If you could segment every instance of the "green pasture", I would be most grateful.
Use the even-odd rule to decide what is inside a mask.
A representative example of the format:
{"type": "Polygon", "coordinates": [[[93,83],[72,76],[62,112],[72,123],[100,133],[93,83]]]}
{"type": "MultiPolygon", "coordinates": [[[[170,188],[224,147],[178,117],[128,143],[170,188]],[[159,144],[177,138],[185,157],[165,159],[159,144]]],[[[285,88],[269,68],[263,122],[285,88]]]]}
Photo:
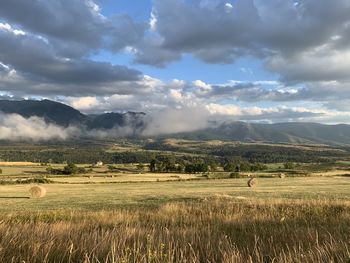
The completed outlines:
{"type": "Polygon", "coordinates": [[[309,177],[280,179],[276,178],[259,178],[257,187],[251,188],[247,187],[247,179],[230,179],[187,181],[159,181],[141,182],[105,181],[91,179],[83,177],[79,179],[72,178],[64,183],[43,184],[47,191],[47,195],[39,199],[30,199],[28,191],[32,185],[0,185],[0,211],[9,212],[59,210],[108,210],[128,206],[151,206],[170,201],[182,201],[206,198],[216,196],[224,196],[238,201],[251,198],[268,199],[305,199],[350,200],[350,177],[309,177]]]}

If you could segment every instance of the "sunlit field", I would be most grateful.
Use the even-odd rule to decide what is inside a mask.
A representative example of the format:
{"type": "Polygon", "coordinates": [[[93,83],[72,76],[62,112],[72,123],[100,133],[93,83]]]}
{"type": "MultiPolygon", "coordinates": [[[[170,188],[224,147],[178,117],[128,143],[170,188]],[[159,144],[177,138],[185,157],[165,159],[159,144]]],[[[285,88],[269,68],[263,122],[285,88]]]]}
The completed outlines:
{"type": "MultiPolygon", "coordinates": [[[[346,262],[350,260],[349,246],[350,242],[350,180],[346,167],[335,169],[316,169],[310,166],[307,173],[288,172],[285,178],[279,178],[280,173],[274,172],[282,164],[271,164],[266,172],[241,173],[241,178],[234,179],[224,172],[187,174],[183,173],[154,173],[138,169],[136,165],[117,165],[115,170],[108,170],[107,166],[95,167],[88,173],[68,176],[47,174],[47,166],[31,163],[1,163],[2,172],[0,190],[0,262],[185,262],[346,262]],[[29,189],[38,184],[45,188],[47,194],[41,198],[30,198],[29,189]],[[251,188],[246,185],[250,177],[256,177],[257,185],[251,188]],[[33,180],[43,180],[44,184],[22,182],[33,180]]],[[[55,164],[54,168],[61,168],[65,165],[55,164]]]]}
{"type": "MultiPolygon", "coordinates": [[[[199,200],[172,202],[150,206],[142,206],[122,208],[118,205],[108,209],[102,205],[96,212],[86,211],[59,209],[62,203],[55,202],[56,210],[43,209],[39,201],[36,206],[40,211],[21,211],[1,215],[0,234],[0,262],[208,262],[349,262],[350,224],[350,203],[346,201],[305,201],[281,199],[277,200],[237,199],[222,195],[199,200]]],[[[74,199],[63,198],[68,202],[74,202],[74,199]]],[[[28,207],[34,210],[33,203],[28,207]]]]}
{"type": "MultiPolygon", "coordinates": [[[[139,182],[141,175],[136,175],[136,181],[124,182],[117,177],[113,178],[89,178],[83,177],[51,179],[60,183],[53,183],[43,185],[47,190],[46,196],[41,199],[29,199],[29,189],[32,185],[0,185],[0,210],[10,212],[18,211],[63,210],[106,210],[130,206],[141,206],[145,205],[154,206],[168,202],[177,201],[199,200],[222,195],[238,200],[249,199],[281,199],[344,200],[350,200],[350,180],[346,177],[323,177],[287,178],[283,179],[275,178],[259,178],[257,187],[247,188],[247,179],[216,179],[212,180],[204,179],[198,180],[166,182],[158,181],[149,182],[145,181],[139,182]]],[[[149,180],[158,176],[153,175],[149,180]]]]}

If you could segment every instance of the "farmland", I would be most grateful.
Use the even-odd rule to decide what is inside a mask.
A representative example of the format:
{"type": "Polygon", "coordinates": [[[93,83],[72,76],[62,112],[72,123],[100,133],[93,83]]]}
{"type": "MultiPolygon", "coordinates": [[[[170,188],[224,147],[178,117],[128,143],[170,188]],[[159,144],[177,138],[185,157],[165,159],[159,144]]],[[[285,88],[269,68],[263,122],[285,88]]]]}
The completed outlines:
{"type": "Polygon", "coordinates": [[[246,185],[246,179],[188,180],[179,181],[172,177],[160,178],[164,175],[156,175],[132,178],[132,175],[128,175],[129,178],[87,178],[75,177],[71,178],[51,179],[58,183],[44,184],[48,194],[42,199],[26,199],[30,185],[0,185],[0,210],[4,212],[50,210],[62,209],[73,210],[106,210],[129,206],[155,206],[169,202],[200,200],[207,198],[224,196],[236,200],[258,199],[269,200],[274,199],[339,200],[350,200],[350,180],[346,177],[327,177],[289,178],[284,179],[272,178],[260,178],[258,186],[251,190],[246,185]],[[160,180],[175,180],[164,182],[160,180]]]}
{"type": "MultiPolygon", "coordinates": [[[[347,262],[350,258],[350,224],[350,193],[349,158],[341,149],[317,149],[324,152],[341,152],[343,156],[335,158],[330,162],[278,163],[264,163],[262,170],[231,172],[226,170],[219,156],[211,155],[210,151],[220,143],[212,143],[202,152],[196,152],[200,147],[193,144],[188,148],[175,151],[161,150],[156,169],[171,160],[187,163],[191,161],[218,160],[215,170],[191,173],[183,172],[150,172],[149,163],[133,163],[94,165],[88,162],[76,165],[85,172],[71,175],[51,174],[51,170],[63,170],[67,163],[10,162],[1,162],[0,199],[0,262],[180,262],[347,262]],[[29,189],[38,184],[47,190],[46,196],[39,198],[30,198],[29,189]],[[248,179],[254,177],[258,183],[253,189],[247,186],[248,179]]],[[[125,148],[137,146],[123,145],[103,148],[106,152],[124,154],[125,148]]],[[[140,149],[139,145],[137,151],[155,158],[159,156],[157,151],[140,149]]],[[[245,163],[236,157],[230,162],[242,162],[240,168],[245,163]]],[[[32,145],[25,150],[35,151],[32,145]]]]}

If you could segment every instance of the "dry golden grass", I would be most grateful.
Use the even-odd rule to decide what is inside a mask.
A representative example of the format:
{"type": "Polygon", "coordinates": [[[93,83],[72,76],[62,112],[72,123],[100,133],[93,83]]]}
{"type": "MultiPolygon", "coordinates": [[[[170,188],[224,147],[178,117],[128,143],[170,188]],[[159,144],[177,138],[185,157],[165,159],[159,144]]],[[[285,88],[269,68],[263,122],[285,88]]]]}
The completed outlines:
{"type": "Polygon", "coordinates": [[[40,166],[40,164],[39,163],[25,162],[0,162],[0,166],[40,166]]]}
{"type": "Polygon", "coordinates": [[[303,201],[273,200],[263,201],[254,199],[250,200],[236,200],[221,195],[201,201],[186,203],[169,203],[152,208],[144,207],[95,212],[65,212],[59,211],[32,213],[16,213],[0,216],[0,262],[57,262],[88,262],[92,263],[137,262],[210,262],[214,263],[255,262],[259,263],[270,262],[350,262],[350,203],[345,201],[303,201]]]}

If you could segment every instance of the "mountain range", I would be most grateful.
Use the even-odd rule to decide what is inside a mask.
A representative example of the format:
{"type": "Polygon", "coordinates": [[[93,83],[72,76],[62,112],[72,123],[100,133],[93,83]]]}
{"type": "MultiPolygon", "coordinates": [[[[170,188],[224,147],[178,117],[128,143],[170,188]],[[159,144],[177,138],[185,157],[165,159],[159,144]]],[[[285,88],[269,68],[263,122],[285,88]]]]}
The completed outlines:
{"type": "MultiPolygon", "coordinates": [[[[156,137],[159,138],[173,138],[193,140],[230,140],[248,142],[291,143],[306,144],[350,145],[350,125],[343,124],[335,125],[327,125],[316,123],[306,123],[302,122],[269,124],[238,122],[232,122],[230,123],[224,123],[218,126],[190,132],[162,135],[156,137]]],[[[26,118],[33,116],[37,116],[44,119],[46,122],[51,123],[65,127],[72,125],[84,126],[88,129],[111,129],[115,127],[122,128],[127,126],[135,131],[132,135],[139,134],[148,125],[145,113],[139,112],[113,113],[107,113],[90,115],[84,114],[77,110],[64,104],[48,100],[37,101],[31,100],[16,101],[0,100],[0,112],[7,114],[18,114],[26,118]]]]}
{"type": "Polygon", "coordinates": [[[293,122],[287,123],[264,124],[258,123],[234,122],[230,123],[226,123],[214,128],[209,128],[187,133],[180,133],[171,136],[179,139],[196,140],[232,140],[246,142],[259,142],[278,143],[301,144],[316,144],[339,145],[350,145],[350,125],[343,124],[333,125],[327,125],[316,123],[293,122]]]}
{"type": "Polygon", "coordinates": [[[108,113],[92,115],[87,115],[67,105],[49,100],[40,100],[42,101],[30,100],[15,101],[5,100],[0,100],[0,112],[7,114],[18,114],[26,118],[36,116],[44,119],[48,123],[53,123],[60,126],[66,127],[70,125],[86,126],[89,129],[110,129],[114,127],[120,127],[127,126],[135,128],[135,129],[144,126],[143,119],[145,115],[144,113],[129,112],[123,113],[108,113]]]}

